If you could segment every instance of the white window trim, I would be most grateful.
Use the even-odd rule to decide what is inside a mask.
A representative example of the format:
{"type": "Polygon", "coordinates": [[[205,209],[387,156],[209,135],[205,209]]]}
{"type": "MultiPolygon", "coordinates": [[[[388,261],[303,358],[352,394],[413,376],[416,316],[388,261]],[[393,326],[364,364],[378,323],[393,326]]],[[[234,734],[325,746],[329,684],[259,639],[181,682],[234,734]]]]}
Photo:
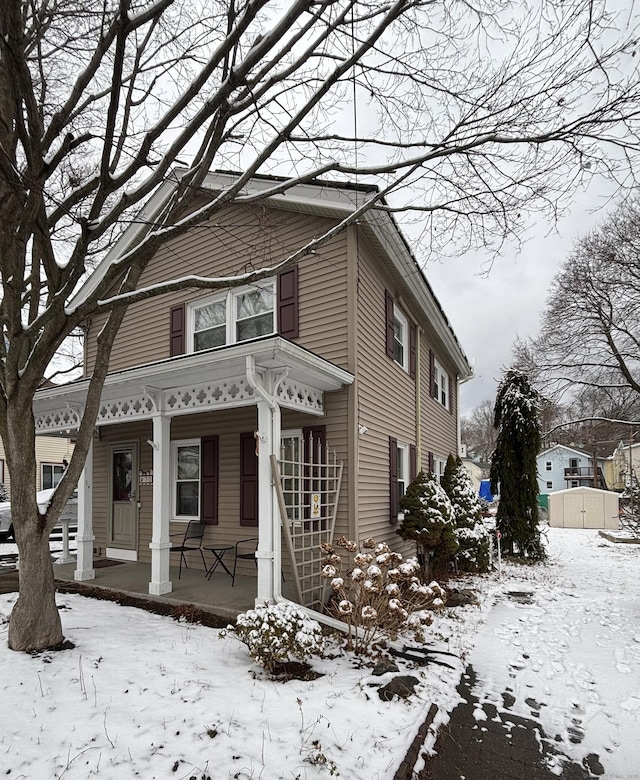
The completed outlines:
{"type": "Polygon", "coordinates": [[[552,471],[552,462],[550,461],[546,461],[545,464],[545,470],[548,471],[552,471]]]}
{"type": "Polygon", "coordinates": [[[394,308],[394,362],[401,366],[405,371],[409,371],[409,322],[407,318],[397,305],[394,308]],[[395,324],[396,320],[400,323],[402,330],[402,338],[399,340],[402,345],[403,355],[402,363],[395,358],[395,346],[396,342],[395,333],[395,324]]]}
{"type": "MultiPolygon", "coordinates": [[[[40,483],[41,489],[45,489],[44,486],[44,471],[45,467],[51,467],[52,471],[52,482],[54,482],[55,470],[57,468],[61,469],[60,480],[65,469],[65,465],[61,462],[45,461],[40,463],[40,483]]],[[[55,487],[57,483],[51,485],[51,487],[55,487]]]]}
{"type": "Polygon", "coordinates": [[[178,440],[171,440],[171,519],[180,522],[188,522],[201,519],[201,461],[199,466],[198,481],[198,513],[195,515],[178,515],[176,511],[177,497],[177,492],[176,488],[177,482],[177,456],[179,447],[190,446],[197,446],[199,450],[201,460],[202,454],[202,446],[201,439],[197,438],[192,439],[178,440]]]}
{"type": "Polygon", "coordinates": [[[273,334],[277,333],[277,300],[276,277],[271,277],[261,280],[255,284],[236,288],[231,288],[222,292],[192,301],[187,306],[187,352],[192,354],[196,351],[194,347],[195,333],[195,310],[220,301],[226,301],[226,319],[225,344],[220,346],[225,346],[241,342],[236,342],[236,331],[237,319],[235,302],[238,297],[253,290],[258,286],[265,287],[271,285],[273,300],[273,334]]]}
{"type": "Polygon", "coordinates": [[[437,389],[437,395],[435,399],[447,410],[450,408],[450,397],[449,376],[437,359],[438,358],[434,358],[434,383],[437,389]]]}
{"type": "Polygon", "coordinates": [[[553,482],[551,481],[546,481],[546,489],[548,490],[552,490],[553,488],[553,482]]]}
{"type": "Polygon", "coordinates": [[[438,456],[434,456],[433,461],[434,475],[439,482],[442,482],[446,465],[447,460],[438,456]]]}
{"type": "MultiPolygon", "coordinates": [[[[404,488],[401,494],[398,486],[398,502],[405,493],[410,483],[410,445],[406,443],[398,441],[397,444],[397,485],[403,484],[404,488]]],[[[400,521],[404,518],[404,511],[399,508],[398,517],[400,521]]]]}

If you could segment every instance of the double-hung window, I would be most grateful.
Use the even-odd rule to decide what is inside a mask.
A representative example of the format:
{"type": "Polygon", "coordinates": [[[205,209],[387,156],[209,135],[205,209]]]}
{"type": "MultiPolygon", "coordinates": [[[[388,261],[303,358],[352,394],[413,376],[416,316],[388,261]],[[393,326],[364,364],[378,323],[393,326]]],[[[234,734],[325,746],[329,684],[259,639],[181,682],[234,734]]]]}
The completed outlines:
{"type": "Polygon", "coordinates": [[[199,439],[172,442],[172,459],[174,498],[173,503],[175,519],[191,520],[200,517],[200,450],[201,444],[199,439]]]}
{"type": "Polygon", "coordinates": [[[65,471],[65,464],[43,463],[41,465],[41,489],[48,489],[56,487],[60,481],[65,471]]]}
{"type": "Polygon", "coordinates": [[[449,409],[449,377],[437,360],[434,360],[434,364],[433,368],[434,374],[434,396],[445,408],[449,409]]]}
{"type": "Polygon", "coordinates": [[[407,319],[397,306],[394,309],[394,358],[396,362],[406,370],[408,370],[408,362],[409,346],[408,342],[409,336],[409,331],[407,319]]]}
{"type": "Polygon", "coordinates": [[[275,291],[275,280],[267,279],[246,287],[231,289],[220,294],[194,303],[189,307],[192,351],[198,351],[240,342],[250,339],[272,334],[276,332],[275,291]]]}
{"type": "Polygon", "coordinates": [[[397,480],[398,502],[405,494],[410,481],[410,456],[409,445],[399,442],[397,443],[397,480]]]}

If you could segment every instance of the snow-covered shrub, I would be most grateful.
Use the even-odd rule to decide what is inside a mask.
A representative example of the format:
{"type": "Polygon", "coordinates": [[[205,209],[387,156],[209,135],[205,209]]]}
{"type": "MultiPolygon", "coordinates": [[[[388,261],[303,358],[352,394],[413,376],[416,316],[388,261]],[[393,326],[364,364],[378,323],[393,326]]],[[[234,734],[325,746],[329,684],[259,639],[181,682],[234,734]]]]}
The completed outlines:
{"type": "Polygon", "coordinates": [[[400,500],[400,507],[404,512],[404,518],[397,532],[403,539],[415,540],[418,560],[422,568],[425,580],[445,574],[449,564],[458,547],[455,531],[453,508],[447,495],[433,474],[421,471],[409,485],[404,496],[400,500]]]}
{"type": "Polygon", "coordinates": [[[460,459],[449,455],[443,478],[442,485],[448,496],[452,505],[456,537],[459,547],[456,557],[458,568],[466,572],[487,572],[490,566],[490,541],[489,534],[483,522],[483,507],[477,496],[470,476],[460,459]]]}
{"type": "Polygon", "coordinates": [[[0,482],[0,502],[5,502],[9,500],[8,492],[4,484],[0,482]]]}
{"type": "Polygon", "coordinates": [[[424,639],[423,628],[431,623],[433,610],[444,607],[445,592],[435,581],[426,586],[419,578],[420,566],[415,558],[405,560],[385,543],[376,544],[372,539],[364,540],[361,548],[357,543],[342,536],[336,543],[337,550],[329,544],[322,545],[326,557],[322,573],[329,581],[333,592],[326,611],[348,625],[347,648],[364,654],[369,651],[372,643],[382,634],[393,640],[400,634],[409,633],[420,642],[424,639]]]}
{"type": "Polygon", "coordinates": [[[320,653],[323,639],[320,625],[292,604],[282,603],[273,605],[267,604],[238,615],[235,625],[228,628],[248,647],[250,657],[271,673],[281,664],[294,660],[300,660],[320,653]]]}

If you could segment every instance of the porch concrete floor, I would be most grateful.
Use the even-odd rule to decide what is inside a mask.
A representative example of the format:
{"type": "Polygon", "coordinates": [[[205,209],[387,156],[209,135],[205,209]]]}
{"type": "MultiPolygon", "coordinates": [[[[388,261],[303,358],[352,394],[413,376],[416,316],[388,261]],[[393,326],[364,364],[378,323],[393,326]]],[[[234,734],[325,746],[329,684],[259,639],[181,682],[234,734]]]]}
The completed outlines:
{"type": "MultiPolygon", "coordinates": [[[[103,588],[124,593],[139,598],[171,604],[192,604],[200,609],[208,611],[224,617],[235,618],[238,614],[255,607],[257,578],[249,576],[237,576],[233,588],[231,578],[223,572],[214,572],[210,580],[206,578],[204,570],[192,568],[182,570],[182,577],[178,578],[178,567],[170,567],[170,577],[173,587],[171,592],[160,596],[149,594],[149,584],[151,573],[150,563],[127,562],[114,565],[98,566],[95,570],[95,579],[80,582],[90,587],[103,588]]],[[[56,579],[67,581],[74,581],[75,563],[53,565],[56,579]]],[[[295,584],[291,582],[282,582],[282,592],[285,597],[295,600],[295,584]]]]}

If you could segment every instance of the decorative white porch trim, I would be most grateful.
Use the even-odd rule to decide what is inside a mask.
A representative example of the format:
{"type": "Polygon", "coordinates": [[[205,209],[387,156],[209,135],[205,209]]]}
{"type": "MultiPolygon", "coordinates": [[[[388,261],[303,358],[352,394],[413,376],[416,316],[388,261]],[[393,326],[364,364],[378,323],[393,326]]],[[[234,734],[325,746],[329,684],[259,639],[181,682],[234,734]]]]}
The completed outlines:
{"type": "MultiPolygon", "coordinates": [[[[164,409],[167,415],[172,416],[202,411],[256,404],[256,394],[243,376],[222,381],[183,384],[169,390],[157,390],[152,392],[146,389],[102,402],[97,416],[96,425],[101,425],[148,419],[154,416],[159,408],[164,409]]],[[[317,415],[323,414],[323,392],[299,381],[284,377],[277,390],[277,400],[280,406],[317,415]]],[[[78,428],[81,415],[72,409],[64,407],[57,410],[36,414],[36,430],[38,434],[78,428]]]]}

